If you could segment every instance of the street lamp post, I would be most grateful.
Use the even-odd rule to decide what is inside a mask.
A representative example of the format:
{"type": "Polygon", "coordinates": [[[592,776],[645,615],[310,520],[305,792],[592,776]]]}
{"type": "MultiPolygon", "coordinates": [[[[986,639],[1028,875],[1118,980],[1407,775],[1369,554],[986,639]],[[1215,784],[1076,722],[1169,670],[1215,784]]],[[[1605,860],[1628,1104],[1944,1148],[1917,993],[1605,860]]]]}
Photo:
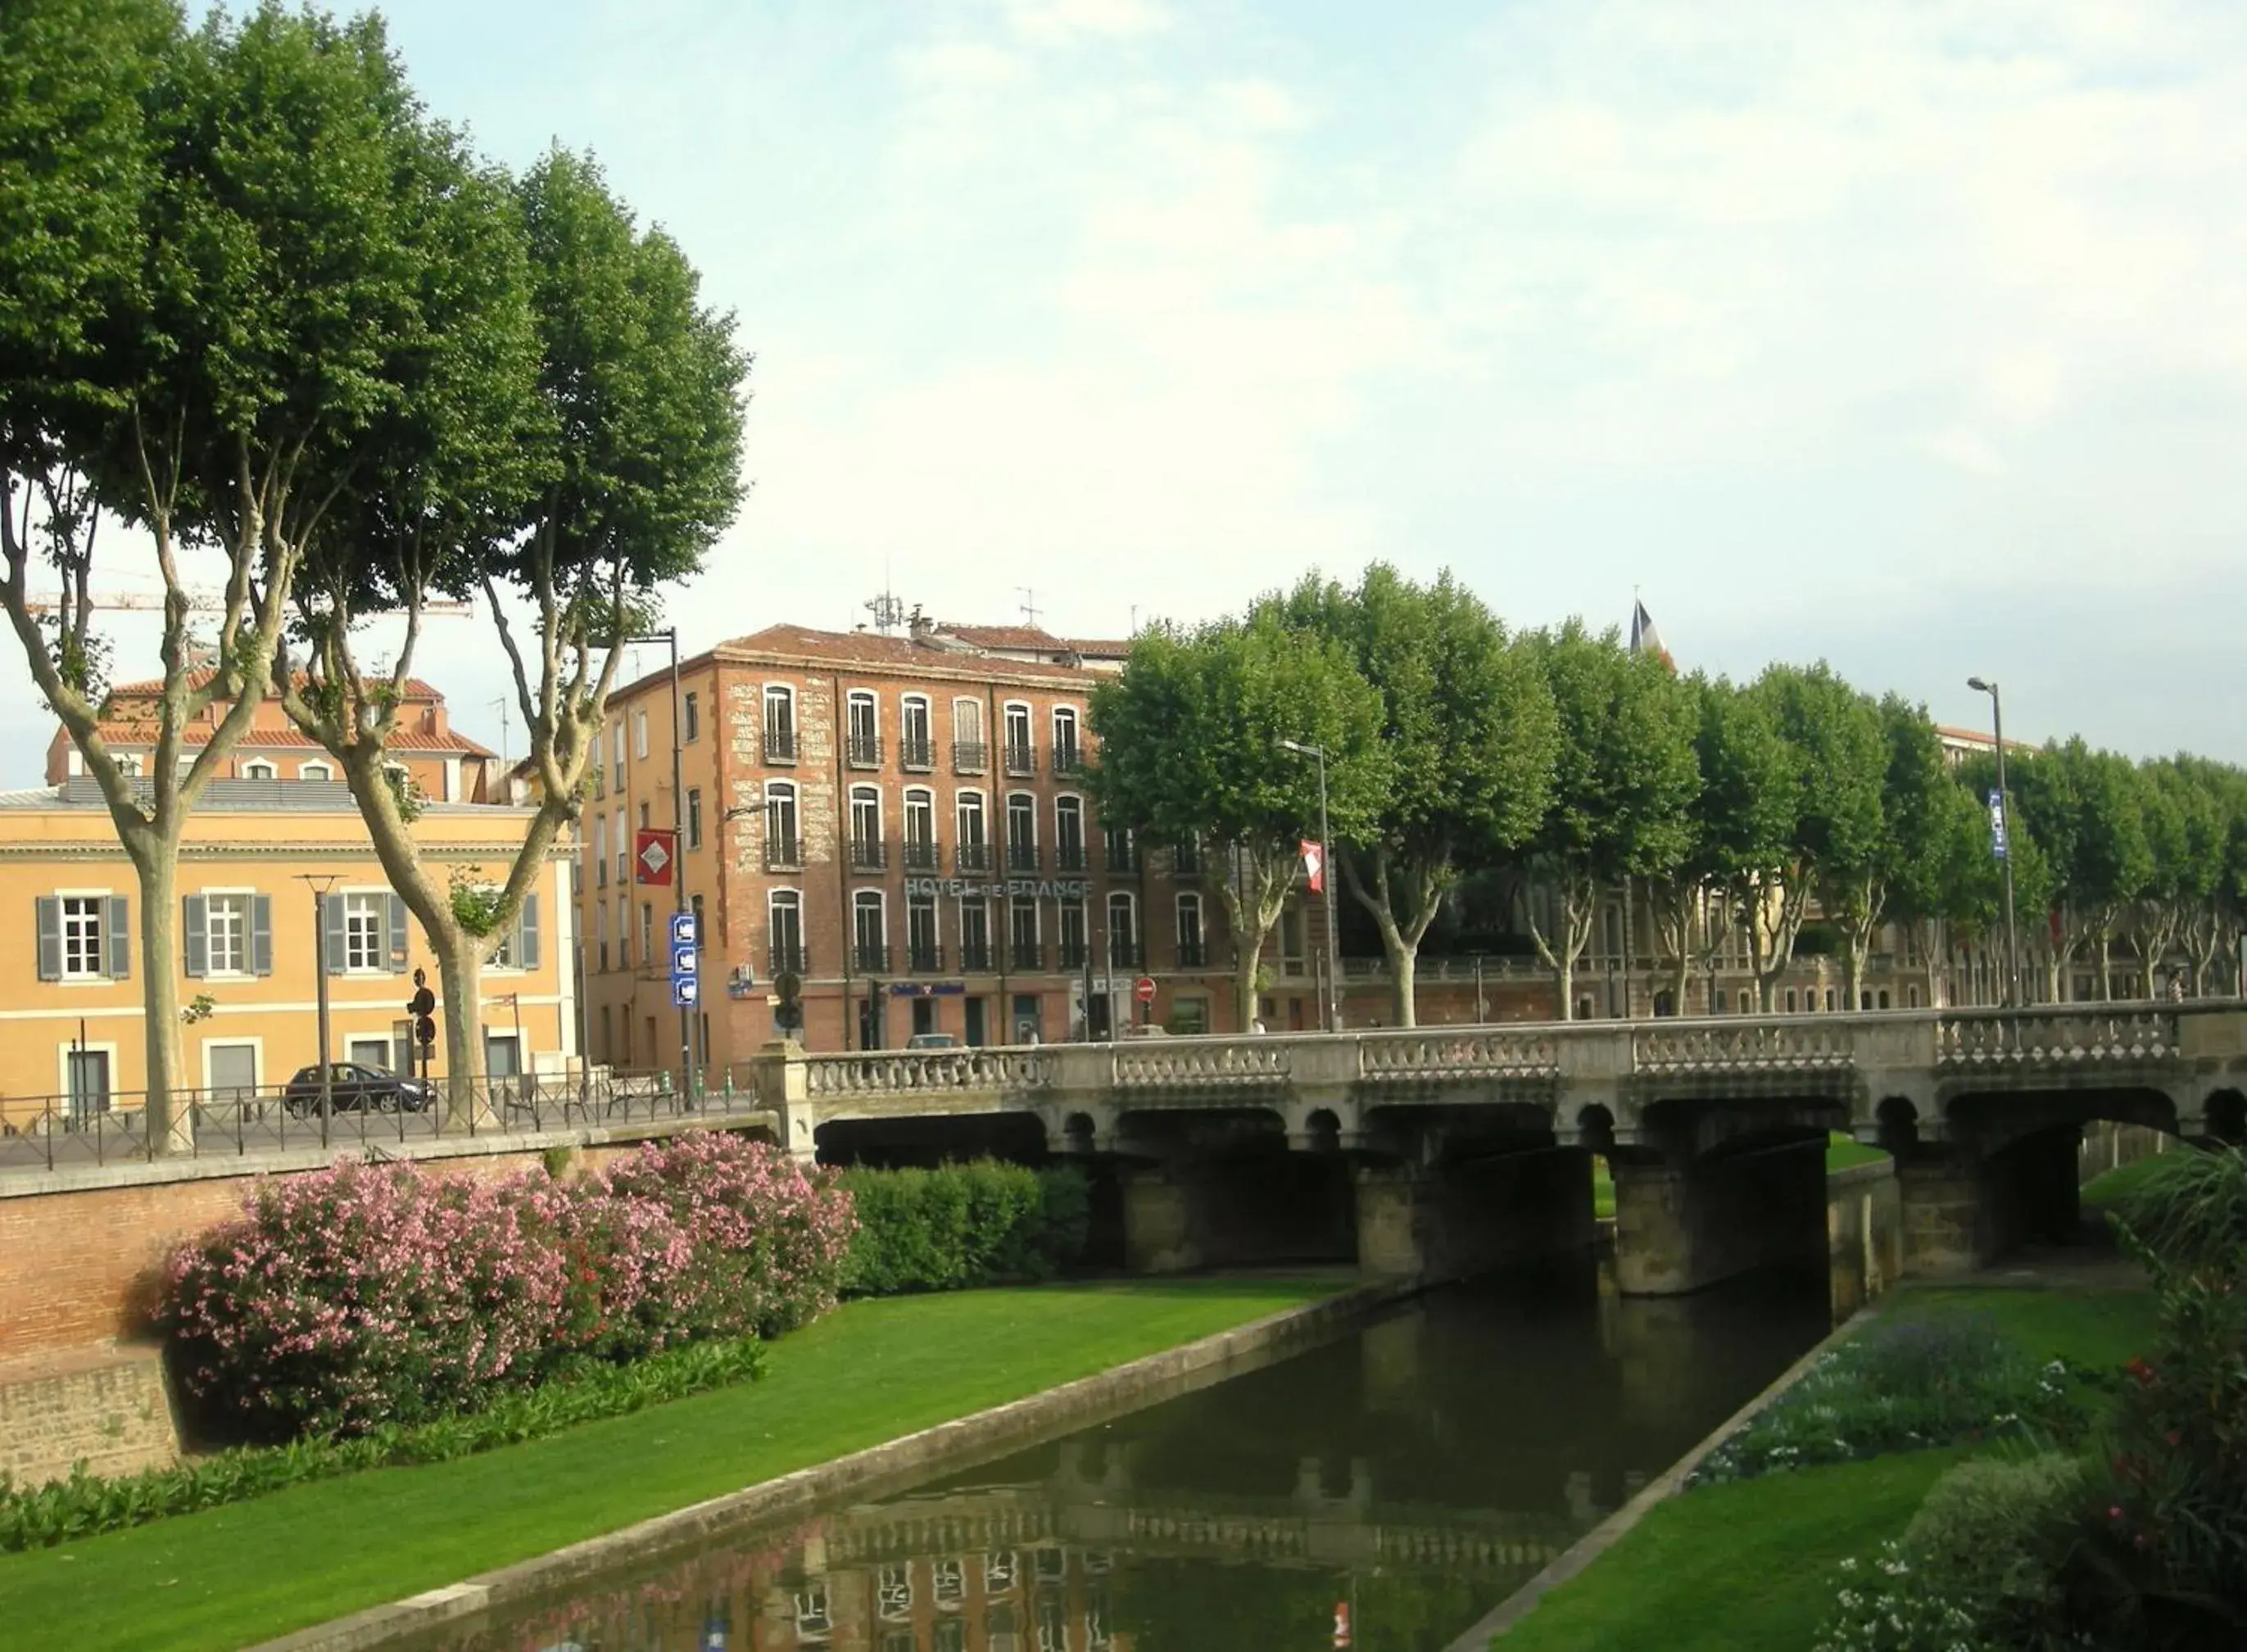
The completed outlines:
{"type": "Polygon", "coordinates": [[[322,1147],[328,1146],[332,1108],[332,1076],[331,1064],[331,1030],[325,910],[329,892],[340,879],[340,875],[299,874],[299,878],[311,888],[314,902],[314,927],[317,1031],[322,1147]]]}
{"type": "Polygon", "coordinates": [[[1967,686],[1975,692],[1987,693],[1991,700],[1999,816],[2005,835],[2001,861],[2004,915],[2007,945],[2006,1003],[2009,1007],[2018,1007],[2020,1000],[2019,963],[2015,906],[2014,877],[2011,850],[2010,793],[2007,786],[2005,746],[2003,735],[2001,700],[1998,684],[1976,676],[1969,679],[1967,686]]]}
{"type": "Polygon", "coordinates": [[[1327,944],[1326,1023],[1328,1032],[1340,1031],[1339,992],[1338,928],[1335,891],[1335,877],[1328,826],[1326,771],[1327,753],[1322,746],[1281,740],[1280,745],[1290,752],[1316,760],[1319,788],[1321,864],[1327,944]]]}

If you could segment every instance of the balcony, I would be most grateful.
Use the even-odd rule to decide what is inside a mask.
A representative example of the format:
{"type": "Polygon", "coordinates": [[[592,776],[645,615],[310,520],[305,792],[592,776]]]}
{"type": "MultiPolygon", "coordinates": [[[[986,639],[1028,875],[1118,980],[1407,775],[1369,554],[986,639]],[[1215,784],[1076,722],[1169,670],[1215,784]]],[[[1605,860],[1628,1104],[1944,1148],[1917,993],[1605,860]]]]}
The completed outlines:
{"type": "Polygon", "coordinates": [[[1042,860],[1039,846],[1034,843],[1012,842],[1007,845],[1006,863],[1008,872],[1034,874],[1041,870],[1042,860]]]}
{"type": "Polygon", "coordinates": [[[853,871],[881,871],[886,868],[886,846],[883,839],[853,836],[849,845],[850,866],[853,871]]]}
{"type": "Polygon", "coordinates": [[[1207,948],[1203,939],[1181,937],[1176,949],[1178,966],[1184,969],[1200,969],[1207,966],[1207,948]]]}
{"type": "Polygon", "coordinates": [[[919,974],[941,974],[944,969],[944,953],[941,945],[932,941],[909,944],[907,951],[907,968],[909,973],[919,974]]]}
{"type": "Polygon", "coordinates": [[[1199,843],[1189,843],[1176,845],[1172,852],[1172,869],[1174,876],[1180,877],[1199,877],[1203,871],[1203,861],[1199,843]]]}
{"type": "Polygon", "coordinates": [[[1088,854],[1084,843],[1065,842],[1056,846],[1055,853],[1055,866],[1057,870],[1065,873],[1083,873],[1088,868],[1088,854]]]}
{"type": "Polygon", "coordinates": [[[792,831],[783,834],[768,834],[764,847],[763,864],[766,871],[799,870],[803,864],[801,843],[792,831]]]}
{"type": "Polygon", "coordinates": [[[797,741],[793,728],[778,728],[768,727],[763,734],[763,754],[765,762],[794,764],[798,755],[797,741]]]}
{"type": "Polygon", "coordinates": [[[1064,939],[1056,946],[1056,967],[1065,971],[1081,970],[1086,964],[1090,952],[1083,940],[1064,939]]]}
{"type": "Polygon", "coordinates": [[[988,973],[992,968],[992,954],[988,940],[962,940],[960,948],[960,966],[962,973],[988,973]]]}
{"type": "Polygon", "coordinates": [[[1034,776],[1038,772],[1037,755],[1035,745],[1009,741],[1005,747],[1004,756],[1005,771],[1008,775],[1034,776]]]}
{"type": "Polygon", "coordinates": [[[845,759],[847,766],[855,768],[879,768],[883,760],[883,741],[879,736],[862,734],[852,734],[847,738],[845,759]]]}
{"type": "Polygon", "coordinates": [[[1042,966],[1042,947],[1037,940],[1018,939],[1010,945],[1009,967],[1014,970],[1028,972],[1040,970],[1042,966]]]}
{"type": "Polygon", "coordinates": [[[1066,778],[1083,774],[1084,764],[1083,751],[1080,746],[1055,746],[1052,758],[1052,774],[1056,778],[1066,778]]]}
{"type": "Polygon", "coordinates": [[[768,952],[768,975],[775,980],[783,973],[793,973],[801,977],[809,972],[805,950],[800,943],[782,942],[773,944],[768,952]]]}
{"type": "Polygon", "coordinates": [[[1111,967],[1137,969],[1144,966],[1144,945],[1137,938],[1111,934],[1109,939],[1109,960],[1111,967]]]}
{"type": "Polygon", "coordinates": [[[925,737],[906,736],[899,741],[899,760],[902,767],[908,770],[928,771],[935,768],[935,747],[933,742],[925,737]]]}
{"type": "Polygon", "coordinates": [[[993,846],[987,843],[962,843],[956,847],[955,862],[959,872],[962,875],[990,872],[994,864],[993,846]]]}
{"type": "Polygon", "coordinates": [[[906,870],[935,873],[943,870],[940,846],[935,839],[908,836],[902,845],[902,864],[906,870]]]}
{"type": "Polygon", "coordinates": [[[988,760],[988,747],[981,741],[954,741],[953,747],[953,761],[955,772],[964,775],[980,775],[985,772],[988,760]]]}
{"type": "Polygon", "coordinates": [[[1118,840],[1112,837],[1106,842],[1104,859],[1107,870],[1112,875],[1137,875],[1140,870],[1140,854],[1136,840],[1118,840]]]}
{"type": "Polygon", "coordinates": [[[884,973],[889,969],[889,949],[885,943],[860,939],[854,943],[853,954],[855,967],[863,973],[884,973]]]}

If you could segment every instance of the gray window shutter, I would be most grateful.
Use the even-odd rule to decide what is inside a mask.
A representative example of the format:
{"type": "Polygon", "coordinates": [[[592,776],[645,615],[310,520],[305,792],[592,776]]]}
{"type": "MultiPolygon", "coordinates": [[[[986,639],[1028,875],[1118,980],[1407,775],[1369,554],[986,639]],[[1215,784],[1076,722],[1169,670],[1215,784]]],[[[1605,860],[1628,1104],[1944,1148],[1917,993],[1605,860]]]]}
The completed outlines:
{"type": "Polygon", "coordinates": [[[330,894],[324,899],[325,972],[331,975],[342,974],[346,967],[347,957],[345,900],[340,895],[330,894]]]}
{"type": "Polygon", "coordinates": [[[518,922],[518,934],[516,955],[518,967],[525,971],[536,970],[540,963],[539,902],[537,894],[534,892],[526,897],[518,922]]]}
{"type": "Polygon", "coordinates": [[[62,978],[63,966],[59,897],[40,897],[36,899],[36,926],[38,980],[57,981],[62,978]]]}
{"type": "Polygon", "coordinates": [[[186,974],[192,979],[208,975],[208,900],[201,894],[184,897],[182,944],[186,974]]]}
{"type": "Polygon", "coordinates": [[[408,957],[407,911],[402,898],[393,893],[388,897],[388,936],[391,973],[403,973],[407,967],[408,957]]]}
{"type": "Polygon", "coordinates": [[[111,897],[108,902],[106,937],[108,974],[112,980],[123,980],[130,978],[131,944],[128,900],[124,897],[111,897]]]}
{"type": "Polygon", "coordinates": [[[254,974],[269,977],[273,972],[273,945],[271,918],[271,898],[263,894],[253,897],[251,919],[251,965],[254,974]]]}

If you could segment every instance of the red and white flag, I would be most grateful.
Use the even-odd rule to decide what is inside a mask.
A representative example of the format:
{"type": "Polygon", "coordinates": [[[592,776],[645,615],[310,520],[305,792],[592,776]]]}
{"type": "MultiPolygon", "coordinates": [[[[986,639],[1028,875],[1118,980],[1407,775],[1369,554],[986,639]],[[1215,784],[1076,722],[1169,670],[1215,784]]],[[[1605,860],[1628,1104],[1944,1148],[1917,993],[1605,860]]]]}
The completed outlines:
{"type": "Polygon", "coordinates": [[[1325,870],[1323,851],[1321,844],[1314,840],[1301,840],[1300,848],[1308,888],[1313,892],[1323,893],[1325,870]]]}

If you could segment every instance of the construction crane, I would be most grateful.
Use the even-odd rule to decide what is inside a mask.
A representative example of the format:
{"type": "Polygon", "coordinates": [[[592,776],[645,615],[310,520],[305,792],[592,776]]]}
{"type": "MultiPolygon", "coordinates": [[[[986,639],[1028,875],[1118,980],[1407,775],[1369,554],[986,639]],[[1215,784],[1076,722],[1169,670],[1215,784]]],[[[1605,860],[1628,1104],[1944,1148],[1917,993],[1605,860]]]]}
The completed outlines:
{"type": "MultiPolygon", "coordinates": [[[[91,594],[87,604],[96,610],[163,611],[167,599],[166,593],[124,591],[91,594]]],[[[183,590],[190,612],[224,612],[229,606],[224,590],[208,587],[189,587],[183,590]]],[[[420,607],[424,617],[455,617],[471,615],[475,611],[473,604],[468,601],[433,598],[425,600],[420,607]]],[[[64,604],[59,593],[33,596],[25,602],[25,610],[33,615],[52,612],[64,604]]]]}

